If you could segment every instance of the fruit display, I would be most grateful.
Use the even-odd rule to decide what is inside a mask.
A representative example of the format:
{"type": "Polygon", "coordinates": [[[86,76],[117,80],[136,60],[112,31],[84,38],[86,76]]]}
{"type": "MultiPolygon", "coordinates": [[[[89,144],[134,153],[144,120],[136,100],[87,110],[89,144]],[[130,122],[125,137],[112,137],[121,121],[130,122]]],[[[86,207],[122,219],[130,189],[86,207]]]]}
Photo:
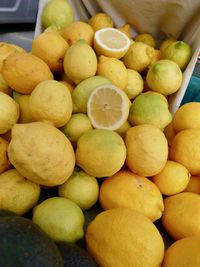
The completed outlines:
{"type": "Polygon", "coordinates": [[[170,112],[169,97],[180,90],[183,80],[183,72],[187,67],[193,54],[192,47],[184,41],[167,38],[161,42],[150,33],[143,32],[133,36],[128,22],[118,28],[109,15],[103,12],[93,15],[87,21],[75,20],[74,11],[68,0],[49,0],[43,10],[41,20],[42,32],[33,39],[31,51],[26,51],[17,45],[0,42],[0,237],[0,266],[9,267],[54,267],[79,267],[83,266],[118,267],[181,267],[186,266],[199,267],[198,253],[200,224],[200,104],[196,102],[187,103],[179,107],[175,113],[170,112]]]}

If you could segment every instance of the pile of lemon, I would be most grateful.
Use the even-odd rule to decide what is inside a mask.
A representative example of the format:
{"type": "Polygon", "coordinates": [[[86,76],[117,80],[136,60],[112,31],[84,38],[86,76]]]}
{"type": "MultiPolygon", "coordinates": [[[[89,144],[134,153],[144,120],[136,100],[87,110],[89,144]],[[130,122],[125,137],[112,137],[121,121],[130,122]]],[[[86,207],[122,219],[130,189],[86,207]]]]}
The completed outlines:
{"type": "Polygon", "coordinates": [[[182,74],[191,59],[192,49],[186,42],[170,39],[165,40],[159,47],[151,34],[142,33],[133,38],[129,23],[117,29],[109,14],[99,13],[91,17],[89,21],[74,21],[73,11],[67,0],[51,0],[44,8],[42,20],[44,31],[33,39],[31,53],[14,44],[0,43],[0,204],[0,208],[10,210],[21,216],[33,208],[33,221],[55,240],[73,242],[84,237],[89,252],[99,266],[104,267],[128,266],[143,267],[179,267],[184,266],[199,267],[200,257],[197,249],[200,244],[200,123],[200,103],[187,103],[179,108],[173,117],[169,111],[168,96],[178,91],[182,82],[182,74]],[[97,215],[84,232],[84,210],[90,209],[98,201],[104,211],[97,215]],[[161,218],[162,224],[170,236],[175,240],[167,250],[160,232],[154,222],[161,218]],[[49,188],[58,187],[58,194],[39,203],[41,188],[49,188]],[[55,15],[58,10],[68,14],[67,18],[55,15]]]}

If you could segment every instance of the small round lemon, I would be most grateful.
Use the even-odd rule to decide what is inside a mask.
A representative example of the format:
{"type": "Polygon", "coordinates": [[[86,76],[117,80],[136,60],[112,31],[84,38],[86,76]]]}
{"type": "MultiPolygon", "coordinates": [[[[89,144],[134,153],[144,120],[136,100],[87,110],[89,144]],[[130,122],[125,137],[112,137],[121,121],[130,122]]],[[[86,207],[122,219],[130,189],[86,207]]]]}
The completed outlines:
{"type": "Polygon", "coordinates": [[[154,38],[151,34],[147,33],[140,33],[142,34],[138,34],[134,39],[135,42],[142,42],[154,48],[156,43],[154,38]]]}
{"type": "Polygon", "coordinates": [[[131,28],[130,24],[127,23],[125,24],[121,27],[118,28],[118,30],[119,30],[127,35],[128,38],[131,39],[131,28]]]}
{"type": "Polygon", "coordinates": [[[163,41],[162,42],[160,45],[159,49],[161,52],[162,54],[166,48],[173,43],[177,41],[174,39],[167,39],[163,41]]]}
{"type": "Polygon", "coordinates": [[[108,14],[101,12],[99,13],[98,13],[94,15],[90,18],[88,22],[89,24],[90,25],[91,25],[94,30],[95,31],[99,30],[103,28],[112,27],[114,27],[114,24],[112,19],[108,14]]]}
{"type": "Polygon", "coordinates": [[[127,80],[127,84],[124,90],[124,91],[125,92],[131,101],[133,99],[142,92],[144,88],[144,82],[142,77],[139,72],[136,71],[131,69],[127,69],[127,73],[128,75],[127,80]]]}

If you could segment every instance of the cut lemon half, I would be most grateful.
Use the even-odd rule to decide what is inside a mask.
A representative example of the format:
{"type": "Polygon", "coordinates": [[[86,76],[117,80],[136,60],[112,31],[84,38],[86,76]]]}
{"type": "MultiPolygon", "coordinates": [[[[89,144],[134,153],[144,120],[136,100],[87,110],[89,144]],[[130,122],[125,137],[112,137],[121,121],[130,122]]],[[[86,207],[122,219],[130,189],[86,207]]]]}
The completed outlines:
{"type": "Polygon", "coordinates": [[[120,128],[124,124],[128,117],[130,105],[130,101],[126,94],[119,88],[112,84],[105,84],[107,85],[102,85],[98,87],[93,91],[89,97],[87,105],[87,113],[91,123],[93,127],[99,129],[116,130],[120,128]]]}
{"type": "Polygon", "coordinates": [[[123,57],[125,55],[129,48],[130,44],[130,40],[125,33],[124,33],[117,29],[111,28],[104,28],[95,32],[94,39],[94,48],[97,54],[102,55],[109,57],[114,57],[118,59],[123,57]]]}

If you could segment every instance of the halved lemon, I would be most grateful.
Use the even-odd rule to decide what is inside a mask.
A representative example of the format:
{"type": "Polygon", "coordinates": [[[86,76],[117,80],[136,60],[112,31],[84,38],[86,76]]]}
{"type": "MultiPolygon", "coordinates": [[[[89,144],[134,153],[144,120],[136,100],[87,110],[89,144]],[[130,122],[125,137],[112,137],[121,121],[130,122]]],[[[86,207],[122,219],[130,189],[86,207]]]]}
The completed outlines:
{"type": "Polygon", "coordinates": [[[102,55],[109,57],[114,57],[118,59],[123,57],[125,55],[129,48],[130,44],[130,40],[125,33],[124,33],[117,29],[111,28],[104,28],[95,32],[94,39],[94,48],[97,54],[102,55]]]}
{"type": "Polygon", "coordinates": [[[93,127],[99,129],[116,130],[120,128],[127,119],[128,117],[130,105],[130,101],[126,94],[119,88],[112,84],[106,84],[98,87],[93,91],[89,97],[87,105],[87,113],[91,123],[93,127]]]}

